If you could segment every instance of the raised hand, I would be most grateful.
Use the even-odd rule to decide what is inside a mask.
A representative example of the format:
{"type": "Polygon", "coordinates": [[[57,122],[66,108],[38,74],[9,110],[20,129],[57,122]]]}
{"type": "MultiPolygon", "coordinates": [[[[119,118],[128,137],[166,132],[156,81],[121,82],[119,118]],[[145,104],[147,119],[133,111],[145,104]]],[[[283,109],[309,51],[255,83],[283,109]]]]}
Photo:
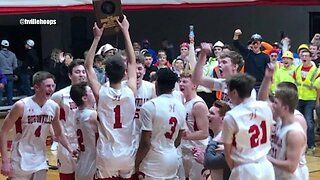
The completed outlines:
{"type": "Polygon", "coordinates": [[[117,22],[122,32],[130,30],[129,29],[129,27],[130,25],[128,21],[126,16],[124,14],[123,16],[123,20],[121,23],[118,19],[117,22]]]}
{"type": "Polygon", "coordinates": [[[95,38],[100,38],[102,35],[104,30],[105,24],[100,28],[98,27],[96,22],[95,21],[93,29],[93,33],[95,38]]]}
{"type": "Polygon", "coordinates": [[[275,65],[271,63],[268,63],[267,67],[265,71],[265,77],[272,78],[273,75],[275,70],[275,65]]]}
{"type": "Polygon", "coordinates": [[[212,50],[211,49],[210,43],[201,43],[201,53],[203,53],[207,55],[211,54],[212,50]]]}
{"type": "Polygon", "coordinates": [[[234,33],[234,36],[238,36],[242,35],[242,33],[241,29],[236,29],[234,33]]]}

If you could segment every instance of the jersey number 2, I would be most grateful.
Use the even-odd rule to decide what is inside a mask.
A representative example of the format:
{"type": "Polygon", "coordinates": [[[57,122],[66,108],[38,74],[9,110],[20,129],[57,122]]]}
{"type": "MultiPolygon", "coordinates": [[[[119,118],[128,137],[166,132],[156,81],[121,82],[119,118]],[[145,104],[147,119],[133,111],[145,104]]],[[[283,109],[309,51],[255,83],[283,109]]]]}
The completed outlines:
{"type": "Polygon", "coordinates": [[[177,121],[178,120],[174,117],[171,117],[169,120],[169,124],[173,126],[171,126],[171,131],[170,132],[166,132],[165,135],[166,138],[168,139],[172,139],[174,133],[176,129],[177,121]]]}
{"type": "Polygon", "coordinates": [[[250,135],[252,133],[250,140],[251,148],[257,147],[259,144],[263,144],[267,142],[267,138],[266,123],[265,121],[262,121],[260,125],[260,127],[262,131],[262,136],[261,140],[259,137],[260,133],[260,130],[258,126],[254,124],[255,125],[250,126],[249,130],[248,131],[250,135]]]}
{"type": "Polygon", "coordinates": [[[120,105],[118,105],[114,108],[115,118],[114,129],[118,128],[122,128],[122,125],[120,117],[121,117],[120,105]]]}

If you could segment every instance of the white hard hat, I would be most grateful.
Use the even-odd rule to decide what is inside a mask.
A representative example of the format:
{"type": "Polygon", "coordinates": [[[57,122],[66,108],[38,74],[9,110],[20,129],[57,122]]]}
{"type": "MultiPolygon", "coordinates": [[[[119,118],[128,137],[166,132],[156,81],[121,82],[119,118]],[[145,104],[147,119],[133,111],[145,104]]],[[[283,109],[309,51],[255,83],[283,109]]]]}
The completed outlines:
{"type": "Polygon", "coordinates": [[[35,43],[32,39],[28,39],[26,42],[26,44],[30,46],[31,47],[32,47],[36,44],[35,43]]]}
{"type": "Polygon", "coordinates": [[[2,40],[1,43],[2,46],[8,47],[9,45],[9,41],[7,40],[2,40]]]}

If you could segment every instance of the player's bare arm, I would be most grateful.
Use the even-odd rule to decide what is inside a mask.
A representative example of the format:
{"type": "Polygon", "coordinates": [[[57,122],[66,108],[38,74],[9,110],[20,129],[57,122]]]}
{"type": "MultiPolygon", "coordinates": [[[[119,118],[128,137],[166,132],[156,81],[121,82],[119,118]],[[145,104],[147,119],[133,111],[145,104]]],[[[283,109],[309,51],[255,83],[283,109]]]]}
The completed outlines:
{"type": "Polygon", "coordinates": [[[233,147],[232,143],[234,140],[234,135],[235,135],[237,130],[234,127],[236,126],[234,120],[230,115],[226,114],[224,118],[224,121],[222,133],[222,139],[224,144],[224,148],[225,158],[230,169],[233,169],[234,165],[234,161],[231,158],[231,151],[233,147]]]}
{"type": "Polygon", "coordinates": [[[70,153],[74,153],[74,150],[72,149],[70,144],[64,134],[63,132],[62,134],[62,130],[61,128],[59,119],[60,113],[59,107],[57,106],[54,118],[53,117],[52,125],[54,132],[56,138],[58,142],[62,144],[70,153]]]}
{"type": "Polygon", "coordinates": [[[294,173],[294,172],[298,166],[300,159],[302,151],[304,151],[303,147],[305,147],[306,141],[305,135],[301,132],[297,131],[291,131],[289,132],[288,132],[286,137],[287,143],[287,149],[286,156],[286,160],[281,160],[275,159],[270,156],[268,156],[269,161],[275,166],[281,169],[290,173],[294,173]]]}
{"type": "Polygon", "coordinates": [[[234,165],[234,162],[231,158],[231,154],[232,144],[228,144],[224,143],[224,148],[225,158],[228,165],[230,169],[233,169],[234,165]]]}
{"type": "Polygon", "coordinates": [[[192,82],[198,85],[201,85],[206,87],[210,89],[213,89],[214,87],[214,78],[203,77],[203,66],[205,65],[207,58],[207,56],[210,52],[211,54],[211,48],[209,44],[207,43],[201,43],[201,49],[198,62],[196,63],[194,71],[192,77],[192,82]]]}
{"type": "Polygon", "coordinates": [[[124,18],[122,22],[117,21],[120,28],[123,33],[124,36],[125,46],[127,54],[128,70],[127,69],[128,75],[128,85],[132,90],[135,94],[137,88],[137,84],[136,65],[136,61],[134,51],[131,40],[129,30],[129,23],[125,15],[124,18]]]}
{"type": "Polygon", "coordinates": [[[202,140],[208,138],[209,134],[209,123],[207,115],[209,114],[208,108],[207,107],[205,103],[201,102],[198,102],[193,106],[192,111],[192,116],[194,117],[198,130],[194,132],[187,132],[185,137],[184,138],[184,139],[189,140],[202,140]]]}
{"type": "Polygon", "coordinates": [[[98,27],[96,23],[95,22],[93,29],[94,38],[91,46],[86,57],[84,65],[87,74],[87,78],[90,86],[94,94],[97,101],[98,101],[99,97],[99,93],[101,86],[101,85],[97,79],[97,77],[94,70],[93,65],[94,58],[97,47],[103,33],[104,27],[100,28],[98,27]]]}
{"type": "Polygon", "coordinates": [[[146,156],[151,146],[151,139],[152,133],[153,132],[149,131],[142,130],[140,143],[139,146],[136,156],[135,164],[135,168],[136,172],[139,172],[139,167],[142,161],[146,156]]]}
{"type": "Polygon", "coordinates": [[[184,129],[180,129],[177,137],[174,143],[176,148],[181,144],[181,140],[185,130],[184,129]]]}
{"type": "Polygon", "coordinates": [[[13,127],[15,123],[18,119],[22,117],[24,109],[24,103],[20,100],[13,105],[12,109],[6,117],[4,121],[3,125],[1,129],[0,136],[0,145],[1,149],[2,161],[1,174],[3,174],[5,176],[9,176],[12,170],[12,169],[8,152],[7,151],[7,147],[8,133],[13,127]]]}
{"type": "Polygon", "coordinates": [[[265,71],[265,75],[261,84],[261,86],[258,93],[258,100],[267,101],[269,101],[269,97],[270,87],[272,82],[272,78],[275,70],[275,66],[273,64],[269,63],[265,71]]]}

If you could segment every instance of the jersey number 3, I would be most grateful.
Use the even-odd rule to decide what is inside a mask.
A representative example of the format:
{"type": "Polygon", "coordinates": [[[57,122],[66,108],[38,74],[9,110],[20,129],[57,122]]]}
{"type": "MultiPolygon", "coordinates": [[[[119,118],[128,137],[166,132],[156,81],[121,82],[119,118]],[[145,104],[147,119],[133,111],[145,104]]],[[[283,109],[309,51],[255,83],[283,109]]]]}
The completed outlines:
{"type": "Polygon", "coordinates": [[[169,120],[169,124],[173,126],[171,126],[171,131],[170,132],[166,132],[165,135],[166,138],[168,139],[172,139],[174,133],[176,129],[177,121],[178,120],[174,117],[171,117],[169,120]]]}
{"type": "Polygon", "coordinates": [[[267,142],[267,138],[266,123],[265,121],[262,121],[260,125],[260,127],[262,131],[263,132],[261,132],[260,131],[259,127],[256,125],[255,124],[250,126],[249,131],[248,129],[249,134],[252,134],[250,140],[251,148],[257,147],[259,144],[263,144],[267,142]],[[260,133],[263,133],[262,134],[262,136],[263,137],[259,138],[260,133]]]}

